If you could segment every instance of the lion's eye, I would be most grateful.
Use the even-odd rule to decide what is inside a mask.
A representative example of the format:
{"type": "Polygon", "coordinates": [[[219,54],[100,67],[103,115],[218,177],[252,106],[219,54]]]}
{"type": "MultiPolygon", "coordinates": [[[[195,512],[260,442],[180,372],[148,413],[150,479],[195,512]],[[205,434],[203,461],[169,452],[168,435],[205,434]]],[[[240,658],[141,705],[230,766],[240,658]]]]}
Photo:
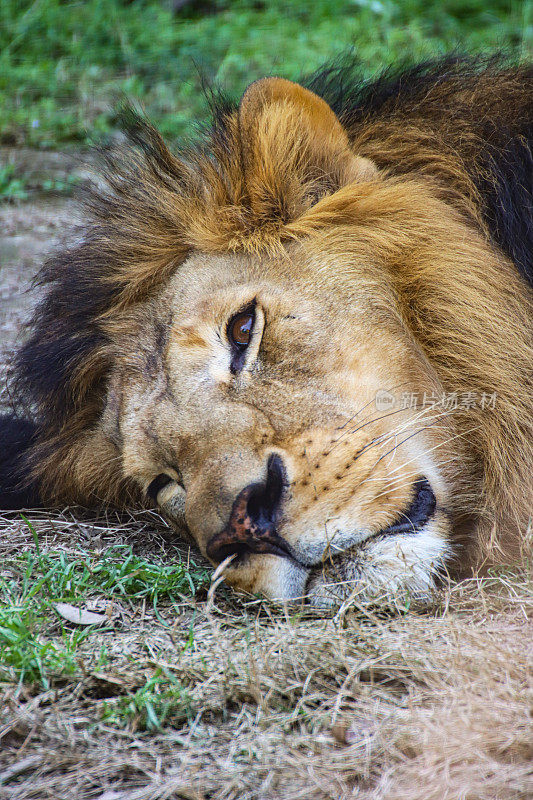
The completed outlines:
{"type": "Polygon", "coordinates": [[[239,313],[232,318],[228,324],[227,333],[230,343],[240,350],[244,350],[249,344],[251,340],[255,319],[255,312],[252,308],[239,313]]]}

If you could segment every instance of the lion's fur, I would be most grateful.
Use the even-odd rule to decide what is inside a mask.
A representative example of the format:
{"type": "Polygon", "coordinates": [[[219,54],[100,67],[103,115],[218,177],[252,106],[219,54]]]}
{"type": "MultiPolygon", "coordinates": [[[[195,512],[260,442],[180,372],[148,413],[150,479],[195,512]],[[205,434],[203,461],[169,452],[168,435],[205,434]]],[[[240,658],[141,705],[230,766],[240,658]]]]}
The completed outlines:
{"type": "Polygon", "coordinates": [[[38,435],[27,459],[44,501],[138,502],[141,491],[117,468],[117,449],[97,426],[104,409],[111,366],[142,317],[143,304],[161,290],[190,253],[243,254],[271,259],[306,240],[318,259],[324,242],[341,250],[357,241],[358,255],[371,254],[383,267],[401,319],[431,364],[446,392],[498,393],[495,410],[472,409],[458,417],[459,452],[466,465],[464,482],[456,476],[456,514],[483,518],[477,543],[484,551],[512,544],[531,513],[533,452],[532,299],[528,281],[533,275],[532,175],[533,75],[531,68],[503,68],[496,62],[478,66],[457,59],[363,86],[354,81],[349,70],[328,69],[308,81],[309,88],[325,98],[341,122],[335,126],[314,107],[315,119],[284,92],[278,97],[267,88],[246,94],[240,107],[220,101],[212,128],[203,144],[173,157],[153,129],[133,115],[127,121],[133,147],[107,160],[107,191],[95,190],[89,202],[90,219],[78,243],[50,259],[40,277],[49,291],[33,322],[32,335],[17,357],[18,389],[37,418],[38,435]]]}

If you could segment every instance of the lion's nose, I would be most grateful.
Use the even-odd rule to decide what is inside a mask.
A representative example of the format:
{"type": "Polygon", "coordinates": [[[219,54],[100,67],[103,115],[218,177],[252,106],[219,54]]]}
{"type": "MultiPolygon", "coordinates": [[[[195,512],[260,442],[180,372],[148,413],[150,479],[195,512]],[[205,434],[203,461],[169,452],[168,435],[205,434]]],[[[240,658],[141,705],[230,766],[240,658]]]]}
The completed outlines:
{"type": "Polygon", "coordinates": [[[227,526],[209,541],[206,551],[209,558],[216,562],[220,562],[229,556],[234,554],[240,557],[250,553],[268,553],[288,557],[292,556],[291,548],[276,531],[276,522],[279,516],[284,487],[286,483],[286,475],[282,459],[278,454],[270,454],[267,466],[266,481],[248,485],[241,491],[234,502],[227,526]]]}

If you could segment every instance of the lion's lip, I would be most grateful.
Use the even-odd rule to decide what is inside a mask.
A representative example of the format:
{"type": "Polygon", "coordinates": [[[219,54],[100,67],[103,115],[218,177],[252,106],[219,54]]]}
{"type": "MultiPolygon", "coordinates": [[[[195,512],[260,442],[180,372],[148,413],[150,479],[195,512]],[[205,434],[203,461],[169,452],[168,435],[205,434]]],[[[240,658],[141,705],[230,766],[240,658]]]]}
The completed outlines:
{"type": "Polygon", "coordinates": [[[375,536],[405,533],[417,533],[421,528],[425,526],[434,513],[436,506],[436,498],[431,486],[427,478],[423,477],[415,481],[414,488],[415,492],[414,497],[408,509],[402,513],[401,518],[396,522],[378,532],[375,536]]]}

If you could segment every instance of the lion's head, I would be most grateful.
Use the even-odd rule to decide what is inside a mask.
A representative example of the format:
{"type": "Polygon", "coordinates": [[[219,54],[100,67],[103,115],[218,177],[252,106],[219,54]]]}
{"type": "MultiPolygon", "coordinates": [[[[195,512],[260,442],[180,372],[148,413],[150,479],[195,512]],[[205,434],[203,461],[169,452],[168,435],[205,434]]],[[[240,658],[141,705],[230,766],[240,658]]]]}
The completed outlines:
{"type": "Polygon", "coordinates": [[[132,124],[138,149],[109,167],[110,192],[93,200],[92,221],[80,244],[50,261],[44,276],[52,288],[36,319],[34,335],[19,356],[19,370],[37,407],[42,429],[31,456],[44,499],[156,504],[216,564],[231,556],[225,578],[235,586],[286,600],[308,595],[315,604],[329,603],[354,590],[373,595],[398,591],[426,595],[442,572],[487,555],[483,545],[516,543],[531,502],[532,411],[530,294],[514,264],[488,234],[479,188],[452,145],[429,138],[422,125],[399,120],[339,118],[319,95],[285,80],[270,78],[251,84],[237,108],[224,109],[207,146],[174,159],[152,129],[132,124]]]}

